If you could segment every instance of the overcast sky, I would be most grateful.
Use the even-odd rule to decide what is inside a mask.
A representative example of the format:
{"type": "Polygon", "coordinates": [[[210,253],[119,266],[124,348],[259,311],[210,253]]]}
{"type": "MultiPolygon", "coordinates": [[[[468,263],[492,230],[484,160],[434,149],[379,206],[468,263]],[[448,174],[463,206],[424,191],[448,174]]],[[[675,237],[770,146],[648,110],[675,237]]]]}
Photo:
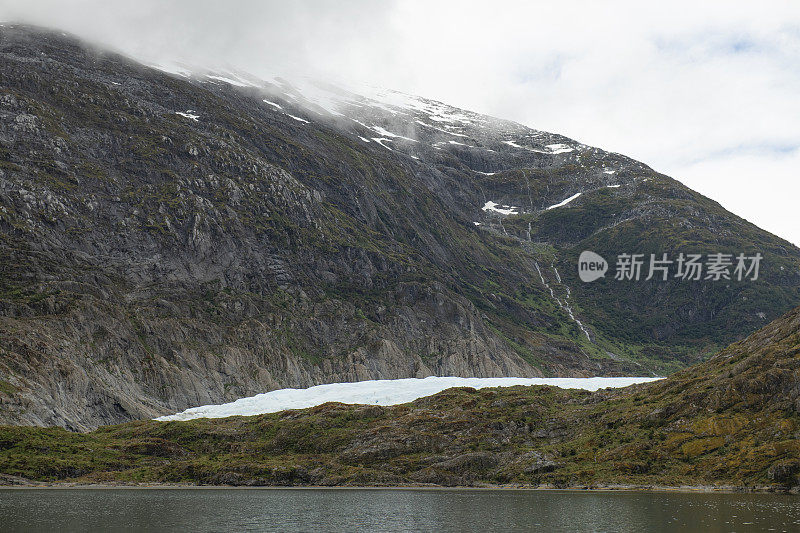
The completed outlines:
{"type": "Polygon", "coordinates": [[[67,30],[149,62],[181,61],[207,66],[227,65],[264,76],[288,70],[325,78],[365,82],[416,94],[572,137],[580,141],[634,157],[722,203],[726,208],[799,245],[800,239],[800,1],[782,1],[560,2],[376,1],[282,2],[185,0],[172,2],[88,0],[66,1],[0,0],[0,20],[31,22],[67,30]]]}

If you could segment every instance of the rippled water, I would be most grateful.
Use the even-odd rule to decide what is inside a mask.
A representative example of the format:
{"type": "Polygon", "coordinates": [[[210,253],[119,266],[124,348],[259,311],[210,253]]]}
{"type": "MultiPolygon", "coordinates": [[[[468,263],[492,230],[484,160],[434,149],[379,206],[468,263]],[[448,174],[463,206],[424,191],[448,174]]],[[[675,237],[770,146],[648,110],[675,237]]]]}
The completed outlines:
{"type": "Polygon", "coordinates": [[[664,531],[800,531],[800,498],[796,496],[757,494],[736,495],[728,494],[481,490],[348,489],[0,489],[0,531],[419,531],[664,531]]]}

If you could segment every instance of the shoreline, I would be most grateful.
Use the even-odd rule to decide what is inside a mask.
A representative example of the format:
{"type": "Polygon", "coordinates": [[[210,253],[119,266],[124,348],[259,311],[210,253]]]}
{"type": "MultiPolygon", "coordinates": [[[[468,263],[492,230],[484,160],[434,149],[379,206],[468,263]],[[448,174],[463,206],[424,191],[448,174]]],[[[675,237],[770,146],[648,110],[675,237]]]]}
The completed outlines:
{"type": "Polygon", "coordinates": [[[712,486],[708,485],[690,485],[678,486],[656,485],[627,485],[615,484],[588,486],[583,485],[564,487],[546,485],[537,486],[511,485],[462,486],[414,485],[376,485],[352,486],[346,485],[330,486],[318,485],[296,486],[281,486],[201,485],[186,483],[93,483],[59,482],[41,482],[19,479],[16,483],[0,484],[0,490],[79,490],[83,489],[110,490],[356,490],[395,491],[399,490],[412,491],[530,491],[580,493],[615,492],[721,494],[777,494],[793,496],[800,494],[800,490],[796,487],[784,489],[771,486],[746,487],[731,485],[712,486]]]}

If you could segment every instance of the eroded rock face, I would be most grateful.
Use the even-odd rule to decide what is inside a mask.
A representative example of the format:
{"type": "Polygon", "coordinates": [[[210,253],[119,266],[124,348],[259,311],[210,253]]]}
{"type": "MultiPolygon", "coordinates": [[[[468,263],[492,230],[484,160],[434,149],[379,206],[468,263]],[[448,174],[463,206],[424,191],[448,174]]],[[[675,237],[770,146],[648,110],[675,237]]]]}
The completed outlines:
{"type": "Polygon", "coordinates": [[[178,78],[90,48],[71,38],[25,27],[3,26],[0,35],[0,423],[56,425],[77,429],[159,415],[284,387],[303,387],[328,382],[441,375],[489,377],[664,372],[702,355],[701,345],[738,337],[798,301],[797,249],[725,212],[719,206],[640,163],[558,136],[416,98],[395,106],[347,95],[340,115],[328,113],[288,85],[276,82],[237,87],[202,76],[178,78]],[[574,258],[584,246],[597,250],[643,241],[758,244],[773,266],[755,286],[581,286],[574,273],[574,258]],[[578,192],[582,195],[560,208],[546,209],[578,192]]]}
{"type": "MultiPolygon", "coordinates": [[[[411,306],[404,311],[409,330],[386,327],[360,332],[361,346],[337,354],[333,350],[341,345],[342,328],[354,328],[351,308],[350,320],[340,316],[306,319],[301,323],[282,315],[250,318],[234,326],[197,323],[173,316],[141,319],[134,330],[125,315],[114,316],[115,307],[104,302],[91,307],[85,303],[63,315],[57,324],[34,318],[26,320],[26,328],[3,348],[16,357],[6,359],[6,364],[12,364],[16,375],[37,377],[26,394],[3,402],[4,422],[60,425],[83,430],[95,424],[111,424],[127,418],[151,418],[189,406],[213,403],[284,387],[305,388],[319,383],[440,375],[450,375],[498,377],[508,375],[538,376],[538,371],[485,332],[473,333],[453,327],[429,327],[442,317],[424,314],[422,301],[415,312],[411,306]],[[329,351],[329,357],[311,356],[285,336],[287,331],[306,336],[329,351]],[[93,348],[88,352],[81,348],[83,339],[92,338],[93,348]],[[47,353],[55,345],[59,350],[57,359],[47,353]],[[437,353],[436,357],[421,358],[418,354],[437,353]],[[92,424],[81,421],[90,412],[92,424]],[[48,341],[41,340],[44,331],[48,341]]],[[[472,321],[478,320],[473,308],[472,321]]]]}

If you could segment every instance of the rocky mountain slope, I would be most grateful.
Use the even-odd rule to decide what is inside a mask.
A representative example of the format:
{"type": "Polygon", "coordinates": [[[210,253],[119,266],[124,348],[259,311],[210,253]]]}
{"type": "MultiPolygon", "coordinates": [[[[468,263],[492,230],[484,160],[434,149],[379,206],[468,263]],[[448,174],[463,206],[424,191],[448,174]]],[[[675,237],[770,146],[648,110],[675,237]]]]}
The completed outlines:
{"type": "Polygon", "coordinates": [[[59,428],[0,427],[0,470],[7,482],[22,483],[26,480],[96,482],[167,482],[245,485],[402,485],[409,484],[585,487],[614,485],[663,486],[700,485],[797,491],[800,461],[800,307],[704,362],[660,381],[591,393],[543,386],[488,389],[455,388],[407,404],[391,407],[326,404],[313,408],[257,416],[170,422],[134,422],[79,435],[59,428]]]}
{"type": "Polygon", "coordinates": [[[318,84],[255,79],[239,73],[162,71],[95,48],[58,32],[8,25],[0,27],[0,423],[58,425],[76,429],[151,417],[285,387],[300,387],[329,382],[436,375],[503,376],[646,374],[670,372],[702,357],[800,303],[800,251],[642,163],[555,135],[391,91],[365,96],[318,84]],[[577,255],[588,248],[610,259],[618,253],[763,253],[758,281],[616,281],[610,276],[587,285],[576,278],[577,255]]]}

